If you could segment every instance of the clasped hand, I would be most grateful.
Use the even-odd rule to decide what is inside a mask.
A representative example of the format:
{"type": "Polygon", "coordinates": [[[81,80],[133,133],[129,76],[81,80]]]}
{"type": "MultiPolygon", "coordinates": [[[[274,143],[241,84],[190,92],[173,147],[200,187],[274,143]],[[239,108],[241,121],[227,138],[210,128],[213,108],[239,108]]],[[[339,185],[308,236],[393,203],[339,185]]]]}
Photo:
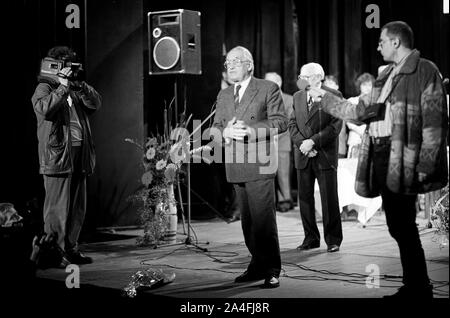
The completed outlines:
{"type": "Polygon", "coordinates": [[[245,123],[244,121],[240,120],[236,120],[236,117],[233,117],[228,123],[225,129],[224,128],[223,136],[225,139],[227,144],[228,143],[232,140],[230,139],[239,140],[244,140],[245,136],[250,136],[252,133],[252,128],[246,124],[245,123]]]}
{"type": "Polygon", "coordinates": [[[315,157],[317,155],[317,151],[313,149],[314,150],[312,150],[305,155],[308,156],[310,158],[315,157]]]}
{"type": "Polygon", "coordinates": [[[301,152],[305,155],[307,155],[311,150],[312,152],[314,144],[313,140],[309,139],[307,139],[303,141],[299,148],[301,152]]]}

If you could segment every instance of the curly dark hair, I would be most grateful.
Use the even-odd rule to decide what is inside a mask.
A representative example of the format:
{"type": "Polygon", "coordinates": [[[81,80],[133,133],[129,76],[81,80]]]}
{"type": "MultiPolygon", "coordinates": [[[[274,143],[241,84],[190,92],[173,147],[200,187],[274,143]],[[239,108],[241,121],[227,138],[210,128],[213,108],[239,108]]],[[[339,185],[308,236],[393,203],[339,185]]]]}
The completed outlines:
{"type": "Polygon", "coordinates": [[[48,51],[47,56],[58,60],[63,59],[65,60],[76,61],[77,57],[76,53],[70,48],[66,46],[57,46],[52,48],[48,51]]]}
{"type": "Polygon", "coordinates": [[[371,82],[372,84],[372,86],[375,82],[375,77],[369,73],[365,72],[367,73],[364,73],[359,76],[358,77],[355,82],[355,85],[358,92],[360,92],[360,88],[361,84],[367,82],[371,82]]]}

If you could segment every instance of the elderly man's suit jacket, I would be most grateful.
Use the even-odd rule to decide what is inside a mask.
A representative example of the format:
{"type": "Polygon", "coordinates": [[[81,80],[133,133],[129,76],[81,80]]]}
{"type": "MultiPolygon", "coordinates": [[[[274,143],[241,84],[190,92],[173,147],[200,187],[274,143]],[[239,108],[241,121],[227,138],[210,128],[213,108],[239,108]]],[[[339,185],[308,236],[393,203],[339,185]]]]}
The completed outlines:
{"type": "Polygon", "coordinates": [[[232,183],[246,182],[265,179],[274,177],[276,173],[277,151],[274,142],[274,136],[287,130],[287,117],[285,113],[283,102],[279,88],[275,83],[265,80],[259,79],[252,77],[236,110],[234,102],[234,84],[220,91],[217,98],[217,109],[214,121],[214,127],[218,128],[222,132],[232,118],[236,116],[236,120],[241,120],[255,130],[256,134],[242,141],[233,141],[224,147],[226,163],[226,170],[227,180],[232,183]]]}
{"type": "MultiPolygon", "coordinates": [[[[307,110],[307,94],[305,90],[301,90],[294,94],[294,111],[289,120],[289,129],[292,140],[295,146],[294,150],[295,166],[298,169],[305,169],[309,160],[317,160],[319,164],[319,169],[324,169],[337,168],[338,156],[338,136],[342,127],[342,120],[334,117],[320,109],[320,102],[314,103],[310,111],[307,110]],[[305,139],[311,139],[315,143],[314,147],[318,152],[316,157],[310,158],[300,152],[299,147],[305,139]]],[[[324,86],[322,88],[337,96],[343,97],[340,92],[324,86]]]]}

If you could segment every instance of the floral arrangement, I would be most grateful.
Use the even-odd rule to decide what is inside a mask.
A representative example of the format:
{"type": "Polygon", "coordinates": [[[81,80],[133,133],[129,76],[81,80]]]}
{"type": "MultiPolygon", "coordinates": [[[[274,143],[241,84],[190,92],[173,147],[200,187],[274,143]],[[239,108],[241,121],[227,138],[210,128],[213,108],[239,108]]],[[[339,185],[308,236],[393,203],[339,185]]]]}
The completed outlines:
{"type": "Polygon", "coordinates": [[[156,245],[160,244],[167,231],[168,225],[168,221],[166,213],[170,204],[177,204],[167,189],[176,182],[180,172],[183,161],[186,157],[177,155],[182,150],[180,142],[174,143],[163,135],[157,137],[149,137],[144,145],[140,145],[134,140],[128,138],[124,140],[133,144],[143,151],[142,161],[143,171],[141,178],[142,188],[129,198],[133,202],[139,204],[138,212],[144,227],[144,236],[137,239],[138,245],[156,245]]]}
{"type": "MultiPolygon", "coordinates": [[[[144,227],[144,235],[137,240],[137,245],[157,245],[161,243],[168,232],[168,230],[176,233],[176,204],[173,192],[174,185],[179,183],[179,177],[182,171],[182,164],[189,161],[191,157],[194,158],[201,158],[201,154],[204,149],[212,150],[209,146],[202,146],[191,150],[190,147],[192,145],[191,138],[194,134],[214,113],[210,114],[206,120],[190,134],[185,129],[188,125],[192,117],[192,113],[186,121],[185,112],[179,117],[183,119],[179,122],[175,123],[175,128],[172,129],[171,119],[173,116],[171,106],[175,98],[171,102],[168,108],[164,110],[164,131],[163,135],[148,137],[145,143],[141,144],[131,138],[126,138],[125,141],[131,143],[139,148],[142,153],[142,158],[141,163],[143,167],[143,173],[141,177],[142,187],[133,195],[128,199],[139,206],[138,211],[142,223],[144,227]],[[168,212],[175,215],[172,219],[166,212],[168,212]]],[[[180,194],[179,198],[182,199],[180,194]]]]}
{"type": "MultiPolygon", "coordinates": [[[[159,245],[167,233],[172,232],[167,236],[176,235],[176,202],[174,196],[174,184],[179,185],[182,164],[189,161],[191,157],[201,159],[202,150],[211,150],[210,146],[203,146],[190,150],[192,143],[191,138],[195,132],[213,116],[215,111],[210,114],[190,135],[185,128],[189,126],[192,114],[186,119],[185,109],[180,116],[180,122],[175,122],[173,129],[171,120],[174,116],[172,106],[175,100],[174,96],[168,107],[164,109],[164,131],[163,135],[148,137],[145,143],[141,144],[129,137],[124,140],[136,146],[143,152],[141,163],[143,167],[143,173],[141,177],[142,187],[133,195],[129,197],[130,201],[139,205],[138,210],[141,221],[144,226],[144,235],[137,240],[138,245],[159,245]]],[[[178,199],[182,200],[180,192],[178,199]]],[[[206,158],[202,159],[207,162],[206,158]]]]}

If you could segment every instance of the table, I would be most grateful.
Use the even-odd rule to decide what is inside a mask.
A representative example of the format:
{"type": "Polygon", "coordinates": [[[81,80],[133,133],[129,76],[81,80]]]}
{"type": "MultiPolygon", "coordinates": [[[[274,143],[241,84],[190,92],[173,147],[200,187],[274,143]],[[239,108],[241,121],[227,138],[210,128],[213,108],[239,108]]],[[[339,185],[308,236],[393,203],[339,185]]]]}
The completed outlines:
{"type": "MultiPolygon", "coordinates": [[[[381,196],[373,198],[365,198],[358,195],[355,191],[355,183],[357,164],[358,158],[342,158],[344,159],[339,159],[337,176],[338,184],[339,209],[342,211],[344,206],[348,206],[348,211],[353,209],[358,212],[358,221],[365,225],[382,206],[382,201],[381,196]]],[[[321,215],[322,211],[320,193],[317,180],[316,179],[315,188],[315,203],[316,211],[321,215]]]]}

